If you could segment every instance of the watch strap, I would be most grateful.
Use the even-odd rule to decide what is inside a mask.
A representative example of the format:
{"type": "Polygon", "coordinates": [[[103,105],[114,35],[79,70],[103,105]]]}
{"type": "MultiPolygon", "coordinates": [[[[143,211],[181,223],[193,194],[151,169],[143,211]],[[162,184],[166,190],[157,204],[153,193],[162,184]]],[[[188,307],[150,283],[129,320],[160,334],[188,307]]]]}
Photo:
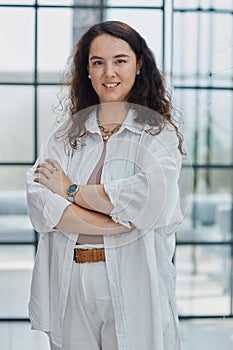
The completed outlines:
{"type": "Polygon", "coordinates": [[[77,192],[78,192],[79,188],[80,187],[76,184],[73,184],[69,186],[66,192],[68,201],[72,203],[74,203],[74,197],[77,192]]]}

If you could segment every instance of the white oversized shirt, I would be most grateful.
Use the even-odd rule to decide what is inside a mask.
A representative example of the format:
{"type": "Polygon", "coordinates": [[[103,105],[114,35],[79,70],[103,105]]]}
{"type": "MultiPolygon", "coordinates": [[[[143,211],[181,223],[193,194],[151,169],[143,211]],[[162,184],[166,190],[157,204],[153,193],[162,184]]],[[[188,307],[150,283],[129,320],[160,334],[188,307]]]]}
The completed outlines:
{"type": "MultiPolygon", "coordinates": [[[[175,243],[174,233],[182,218],[180,210],[178,182],[181,165],[181,157],[178,147],[178,140],[175,130],[170,124],[166,125],[159,135],[152,135],[145,131],[149,128],[134,121],[134,114],[131,110],[118,132],[111,136],[107,143],[106,154],[101,177],[101,182],[113,205],[111,216],[114,221],[131,228],[130,232],[104,236],[104,242],[106,258],[106,265],[114,312],[117,338],[119,350],[180,350],[180,345],[175,296],[175,269],[172,263],[175,243]]],[[[65,209],[70,202],[41,185],[32,181],[35,177],[34,172],[37,163],[49,158],[57,159],[72,182],[81,185],[86,184],[100,158],[103,148],[103,141],[96,120],[94,111],[86,122],[87,135],[82,148],[75,151],[64,145],[64,138],[57,138],[54,131],[42,146],[39,158],[34,166],[27,172],[27,191],[28,211],[33,225],[40,234],[38,249],[32,279],[29,311],[32,328],[46,332],[57,346],[62,346],[62,336],[63,322],[70,282],[73,259],[73,250],[79,235],[71,232],[63,232],[53,229],[58,223],[65,209]]]]}

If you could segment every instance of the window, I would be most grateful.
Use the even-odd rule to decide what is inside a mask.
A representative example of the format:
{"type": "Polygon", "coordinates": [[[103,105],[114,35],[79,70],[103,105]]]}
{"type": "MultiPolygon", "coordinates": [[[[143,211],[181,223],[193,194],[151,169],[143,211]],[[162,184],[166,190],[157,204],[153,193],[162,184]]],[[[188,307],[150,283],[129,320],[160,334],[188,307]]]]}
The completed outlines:
{"type": "Polygon", "coordinates": [[[229,1],[189,1],[175,0],[174,5],[173,79],[175,94],[175,100],[185,118],[184,132],[185,138],[193,163],[194,183],[193,194],[189,211],[184,223],[177,233],[178,243],[176,254],[176,262],[178,275],[177,291],[179,311],[183,317],[233,316],[232,292],[232,255],[233,247],[232,243],[233,225],[232,207],[233,171],[233,157],[232,148],[233,144],[232,89],[232,8],[229,8],[229,1]]]}
{"type": "Polygon", "coordinates": [[[27,320],[27,305],[30,279],[38,237],[32,228],[27,216],[25,200],[25,172],[36,160],[41,143],[55,126],[57,115],[54,110],[57,104],[58,86],[72,50],[73,44],[90,25],[102,20],[115,19],[124,21],[136,28],[145,38],[153,51],[160,68],[164,70],[168,82],[172,79],[174,90],[173,98],[175,106],[181,113],[185,120],[183,131],[185,142],[193,164],[185,163],[182,178],[183,185],[190,189],[190,172],[194,174],[194,185],[191,203],[184,221],[177,233],[177,247],[175,259],[177,267],[177,286],[178,306],[181,317],[233,316],[233,306],[232,253],[233,249],[232,230],[233,226],[232,205],[233,178],[232,129],[233,125],[232,108],[232,9],[228,1],[212,0],[175,0],[171,2],[163,0],[89,0],[85,1],[61,0],[4,0],[0,0],[0,114],[2,118],[0,137],[2,146],[0,150],[0,197],[1,201],[0,216],[0,279],[5,282],[0,294],[5,303],[0,309],[0,320],[12,321],[27,320]],[[19,287],[21,291],[17,294],[21,303],[11,302],[19,287]],[[20,275],[21,286],[15,286],[14,277],[20,275]]]}
{"type": "Polygon", "coordinates": [[[59,91],[58,87],[72,51],[73,44],[89,26],[102,20],[113,19],[125,21],[136,28],[144,36],[155,53],[158,63],[161,68],[165,65],[165,57],[169,46],[165,46],[165,35],[170,35],[171,26],[165,26],[166,21],[171,22],[171,7],[163,8],[163,0],[147,1],[125,1],[89,0],[85,1],[59,0],[24,0],[20,1],[8,0],[1,0],[0,5],[0,45],[1,49],[0,62],[0,113],[3,119],[0,135],[3,145],[0,149],[0,197],[1,201],[0,216],[0,278],[4,283],[4,288],[0,292],[1,296],[0,300],[4,300],[0,313],[0,320],[11,321],[28,320],[27,305],[29,294],[29,285],[38,236],[31,226],[27,214],[25,196],[25,175],[27,170],[35,162],[42,142],[55,126],[57,115],[54,110],[58,102],[57,97],[59,91]],[[20,279],[20,283],[15,282],[20,279]]]}

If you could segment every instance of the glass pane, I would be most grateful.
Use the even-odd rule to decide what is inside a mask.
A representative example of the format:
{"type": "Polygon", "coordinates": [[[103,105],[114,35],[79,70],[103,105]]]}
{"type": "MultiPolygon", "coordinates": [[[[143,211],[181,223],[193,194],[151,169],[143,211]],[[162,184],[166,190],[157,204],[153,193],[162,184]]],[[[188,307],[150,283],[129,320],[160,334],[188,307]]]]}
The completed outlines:
{"type": "Polygon", "coordinates": [[[162,6],[162,0],[108,0],[107,4],[111,6],[152,6],[156,7],[158,6],[162,6]]]}
{"type": "MultiPolygon", "coordinates": [[[[35,243],[35,233],[28,216],[25,214],[16,214],[12,215],[7,214],[7,215],[2,214],[0,209],[0,243],[4,242],[5,244],[11,242],[11,243],[22,242],[35,243]]],[[[24,204],[19,201],[15,203],[12,201],[20,199],[17,193],[12,195],[7,191],[6,196],[0,191],[0,198],[7,199],[7,204],[13,203],[13,209],[9,210],[24,210],[23,205],[24,204]],[[8,199],[12,199],[10,201],[8,199]],[[5,197],[10,196],[12,197],[5,197]]],[[[5,212],[9,209],[7,205],[5,212]]]]}
{"type": "Polygon", "coordinates": [[[2,193],[2,191],[10,191],[11,194],[14,194],[14,192],[19,191],[25,192],[25,179],[26,173],[29,167],[27,166],[2,166],[1,164],[0,173],[0,193],[2,193]]]}
{"type": "Polygon", "coordinates": [[[69,9],[39,9],[38,40],[38,60],[39,82],[59,82],[72,48],[72,25],[73,27],[72,16],[73,12],[69,9]]]}
{"type": "Polygon", "coordinates": [[[232,20],[231,15],[214,14],[210,12],[198,14],[194,13],[176,13],[174,20],[174,78],[174,83],[178,85],[189,85],[220,86],[232,86],[232,61],[233,57],[232,50],[232,20]],[[224,21],[224,27],[222,24],[224,21]]]}
{"type": "Polygon", "coordinates": [[[154,53],[157,62],[159,67],[163,66],[162,65],[162,11],[158,10],[133,10],[111,9],[106,10],[106,20],[117,20],[122,21],[128,24],[138,31],[145,39],[147,43],[150,48],[154,53]]]}
{"type": "MultiPolygon", "coordinates": [[[[74,9],[73,14],[73,41],[76,43],[86,30],[93,25],[100,22],[101,20],[101,10],[100,8],[92,9],[85,8],[81,9],[77,8],[79,9],[74,9]]],[[[107,11],[103,11],[103,15],[105,16],[106,12],[107,11]]]]}
{"type": "Polygon", "coordinates": [[[10,4],[19,5],[20,2],[20,5],[30,5],[35,3],[35,0],[19,0],[21,1],[17,0],[0,0],[0,5],[3,4],[10,4]]]}
{"type": "Polygon", "coordinates": [[[227,9],[231,11],[232,11],[233,6],[231,1],[227,0],[213,0],[211,1],[212,3],[212,7],[214,8],[223,9],[227,9]]]}
{"type": "Polygon", "coordinates": [[[27,213],[26,198],[26,194],[24,186],[20,187],[20,182],[16,176],[21,176],[21,181],[25,183],[25,168],[19,170],[19,169],[12,168],[7,170],[4,166],[1,170],[1,182],[3,189],[0,190],[0,204],[1,202],[0,211],[0,242],[20,242],[24,241],[29,242],[34,242],[34,231],[28,217],[27,213]],[[14,174],[17,185],[15,189],[11,184],[12,178],[12,173],[14,174]]]}
{"type": "Polygon", "coordinates": [[[231,92],[222,90],[194,90],[176,89],[174,103],[180,112],[184,122],[183,132],[185,141],[194,163],[212,163],[227,164],[232,163],[233,156],[232,149],[233,139],[232,126],[233,128],[232,111],[233,101],[231,92]]]}
{"type": "Polygon", "coordinates": [[[184,8],[193,8],[197,7],[200,3],[200,1],[198,0],[189,0],[187,3],[187,0],[174,0],[174,7],[177,8],[175,7],[184,8]]]}
{"type": "Polygon", "coordinates": [[[232,318],[225,318],[224,316],[220,318],[194,319],[187,319],[181,320],[180,325],[182,344],[182,350],[216,350],[221,349],[228,350],[232,350],[233,346],[233,342],[232,331],[233,322],[232,318]]]}
{"type": "Polygon", "coordinates": [[[1,49],[0,62],[0,81],[9,82],[30,82],[33,80],[34,62],[34,9],[6,8],[0,8],[0,45],[1,49]]]}
{"type": "Polygon", "coordinates": [[[46,334],[42,332],[35,332],[31,330],[28,322],[11,322],[13,321],[5,322],[1,321],[0,333],[1,345],[2,350],[49,350],[50,348],[48,338],[46,334]]]}
{"type": "MultiPolygon", "coordinates": [[[[162,0],[125,0],[127,1],[121,0],[105,0],[102,2],[106,5],[111,6],[162,6],[162,0]]],[[[77,0],[39,0],[38,3],[40,5],[75,5],[73,4],[91,6],[89,5],[101,6],[102,1],[100,0],[81,0],[83,1],[77,0]]]]}
{"type": "Polygon", "coordinates": [[[38,0],[38,4],[41,5],[72,5],[74,4],[74,0],[38,0]]]}
{"type": "Polygon", "coordinates": [[[60,108],[59,101],[66,92],[66,90],[64,87],[61,91],[60,87],[44,87],[40,86],[38,90],[38,141],[40,146],[41,144],[49,134],[56,127],[58,122],[64,117],[63,113],[60,108]]]}
{"type": "Polygon", "coordinates": [[[212,170],[208,169],[194,169],[194,193],[191,197],[189,208],[185,218],[177,233],[177,237],[178,241],[227,241],[231,239],[233,229],[232,225],[233,221],[233,216],[232,207],[233,199],[231,193],[233,178],[232,174],[233,170],[219,169],[212,170]]]}
{"type": "Polygon", "coordinates": [[[199,8],[197,7],[206,8],[211,8],[209,7],[216,9],[225,9],[232,10],[232,2],[228,0],[188,0],[190,1],[184,0],[174,0],[174,7],[177,8],[199,8]]]}
{"type": "Polygon", "coordinates": [[[0,294],[0,317],[28,317],[28,306],[31,274],[34,261],[34,246],[6,246],[0,246],[0,279],[1,283],[0,294]]]}
{"type": "Polygon", "coordinates": [[[180,315],[226,315],[230,314],[230,261],[231,263],[230,247],[224,246],[178,246],[176,252],[176,257],[175,262],[177,270],[177,289],[176,287],[178,310],[180,315]]]}
{"type": "Polygon", "coordinates": [[[0,158],[2,162],[15,162],[30,161],[33,159],[34,125],[34,120],[33,116],[34,108],[34,91],[33,87],[27,86],[0,86],[0,114],[2,117],[2,121],[0,131],[0,138],[2,146],[0,149],[0,158]]]}

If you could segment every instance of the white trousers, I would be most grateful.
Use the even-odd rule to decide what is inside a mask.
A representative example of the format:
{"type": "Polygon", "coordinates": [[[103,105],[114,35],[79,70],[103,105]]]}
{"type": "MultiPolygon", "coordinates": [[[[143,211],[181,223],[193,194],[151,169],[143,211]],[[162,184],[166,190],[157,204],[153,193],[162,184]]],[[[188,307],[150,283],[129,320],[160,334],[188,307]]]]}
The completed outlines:
{"type": "MultiPolygon", "coordinates": [[[[50,342],[50,350],[118,350],[113,309],[107,275],[106,266],[104,261],[89,263],[73,263],[71,282],[67,305],[65,314],[63,332],[63,347],[59,348],[50,342]]],[[[79,245],[79,247],[92,249],[90,245],[79,245]]],[[[96,248],[103,247],[103,245],[95,245],[96,248]]]]}

